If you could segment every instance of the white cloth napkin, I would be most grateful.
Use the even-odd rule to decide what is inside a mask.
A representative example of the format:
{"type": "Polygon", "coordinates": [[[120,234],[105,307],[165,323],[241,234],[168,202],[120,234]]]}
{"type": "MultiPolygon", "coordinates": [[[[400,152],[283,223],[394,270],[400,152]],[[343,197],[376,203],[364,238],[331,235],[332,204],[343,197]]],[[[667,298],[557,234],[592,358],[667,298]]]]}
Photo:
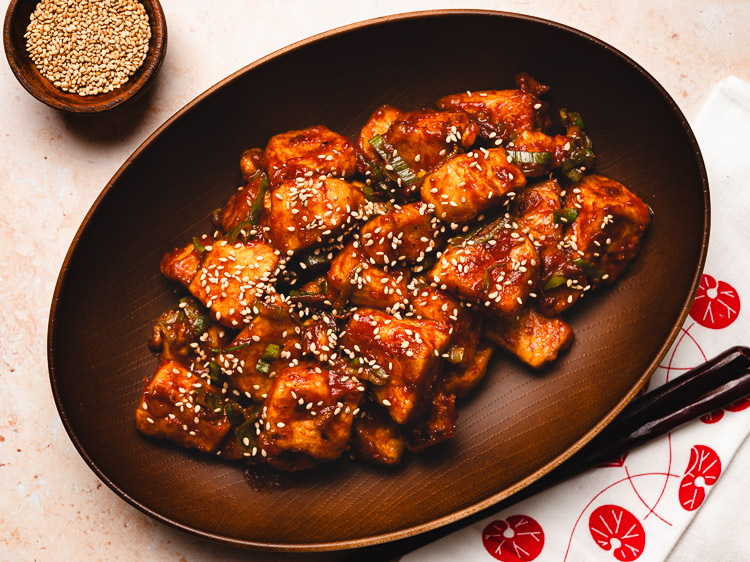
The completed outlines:
{"type": "MultiPolygon", "coordinates": [[[[437,561],[606,561],[664,561],[680,538],[750,430],[750,400],[743,400],[700,420],[696,420],[615,460],[609,466],[597,467],[403,557],[402,562],[437,561]]],[[[732,76],[719,84],[693,126],[706,163],[711,189],[711,235],[707,261],[698,295],[678,338],[648,385],[652,389],[732,346],[747,343],[750,330],[750,311],[741,307],[741,299],[750,299],[750,262],[747,258],[750,245],[750,158],[747,150],[746,131],[750,129],[750,85],[732,76]]]]}

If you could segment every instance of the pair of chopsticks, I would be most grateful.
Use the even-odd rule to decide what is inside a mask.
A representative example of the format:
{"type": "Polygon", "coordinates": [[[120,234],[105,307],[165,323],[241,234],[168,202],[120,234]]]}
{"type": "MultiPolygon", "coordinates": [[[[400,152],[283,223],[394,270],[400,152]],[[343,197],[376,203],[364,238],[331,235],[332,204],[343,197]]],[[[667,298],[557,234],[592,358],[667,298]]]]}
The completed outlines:
{"type": "Polygon", "coordinates": [[[599,434],[568,460],[526,488],[497,504],[467,518],[436,530],[395,542],[360,550],[350,560],[394,560],[406,553],[506,508],[551,486],[616,457],[687,422],[728,405],[750,394],[750,347],[736,346],[725,351],[714,358],[649,393],[635,399],[599,434]]]}

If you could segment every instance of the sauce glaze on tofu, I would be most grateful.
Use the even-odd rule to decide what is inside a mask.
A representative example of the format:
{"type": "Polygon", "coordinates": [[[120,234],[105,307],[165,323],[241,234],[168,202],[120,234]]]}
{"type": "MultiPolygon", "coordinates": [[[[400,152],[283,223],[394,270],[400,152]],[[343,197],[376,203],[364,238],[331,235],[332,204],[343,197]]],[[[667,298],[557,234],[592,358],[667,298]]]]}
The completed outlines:
{"type": "Polygon", "coordinates": [[[559,108],[559,125],[554,126],[544,96],[550,88],[521,72],[514,88],[450,94],[438,99],[434,107],[398,108],[387,104],[377,108],[351,137],[318,124],[273,135],[264,147],[250,147],[239,155],[240,186],[212,216],[213,227],[163,255],[159,269],[183,293],[178,304],[158,317],[148,346],[161,357],[139,400],[135,418],[140,433],[234,461],[288,471],[308,470],[348,457],[365,462],[391,466],[455,436],[463,397],[483,390],[493,355],[508,354],[527,366],[555,377],[553,364],[573,343],[573,329],[562,316],[591,291],[622,277],[644,243],[653,211],[635,194],[616,180],[594,173],[594,147],[579,113],[559,108]]]}

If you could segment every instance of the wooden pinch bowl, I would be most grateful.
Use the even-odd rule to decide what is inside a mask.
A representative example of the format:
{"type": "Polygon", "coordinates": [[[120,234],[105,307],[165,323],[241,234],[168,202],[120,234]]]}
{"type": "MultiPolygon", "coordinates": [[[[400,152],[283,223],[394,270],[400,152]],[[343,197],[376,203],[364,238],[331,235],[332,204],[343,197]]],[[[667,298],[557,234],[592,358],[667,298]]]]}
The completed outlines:
{"type": "Polygon", "coordinates": [[[156,75],[166,53],[167,39],[167,28],[164,13],[158,0],[139,0],[147,12],[152,35],[147,55],[143,63],[125,83],[111,92],[86,96],[64,91],[56,87],[45,77],[41,74],[26,50],[26,40],[24,36],[32,14],[38,4],[38,0],[11,0],[5,18],[3,30],[3,40],[6,56],[13,73],[24,88],[35,98],[51,107],[65,112],[77,114],[91,114],[109,111],[135,98],[148,89],[156,75]]]}

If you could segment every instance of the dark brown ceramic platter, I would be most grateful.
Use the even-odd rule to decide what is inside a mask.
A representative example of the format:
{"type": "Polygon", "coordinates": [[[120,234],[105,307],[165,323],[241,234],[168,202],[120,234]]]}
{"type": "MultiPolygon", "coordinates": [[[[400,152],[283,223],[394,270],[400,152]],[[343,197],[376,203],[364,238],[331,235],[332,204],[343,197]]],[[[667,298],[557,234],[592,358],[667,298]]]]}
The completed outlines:
{"type": "Polygon", "coordinates": [[[179,112],[142,145],[113,178],[87,216],[64,262],[52,306],[49,336],[49,363],[53,391],[64,425],[84,459],[105,483],[133,506],[175,527],[231,544],[270,549],[319,550],[362,546],[408,536],[444,525],[498,502],[551,470],[601,430],[640,389],[668,349],[686,315],[702,269],[708,237],[708,185],[698,147],[686,121],[666,92],[636,63],[595,38],[551,22],[509,14],[470,11],[421,13],[386,18],[339,29],[297,44],[253,64],[218,84],[179,112]],[[624,182],[656,211],[643,254],[616,286],[592,295],[566,316],[577,334],[572,349],[550,368],[535,373],[512,359],[497,357],[483,385],[460,404],[458,437],[390,470],[346,461],[332,464],[319,471],[263,480],[246,475],[238,466],[143,437],[134,430],[133,415],[145,377],[151,376],[158,361],[145,346],[154,320],[176,301],[173,286],[158,274],[161,254],[209,227],[209,213],[226,200],[239,183],[238,158],[243,149],[263,145],[274,133],[320,123],[347,134],[355,133],[374,109],[385,102],[407,110],[432,104],[439,96],[460,91],[512,87],[514,75],[523,69],[554,87],[547,99],[554,110],[564,105],[582,113],[597,151],[599,172],[624,182]]]}

